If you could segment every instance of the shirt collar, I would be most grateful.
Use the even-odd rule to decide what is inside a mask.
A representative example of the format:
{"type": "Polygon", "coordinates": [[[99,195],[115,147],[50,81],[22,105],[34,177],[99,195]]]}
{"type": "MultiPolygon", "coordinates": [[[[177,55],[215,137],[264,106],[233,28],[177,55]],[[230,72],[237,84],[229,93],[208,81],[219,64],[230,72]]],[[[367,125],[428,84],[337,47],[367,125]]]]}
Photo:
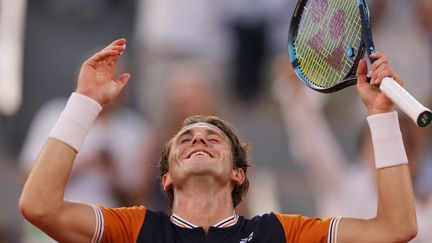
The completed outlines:
{"type": "MultiPolygon", "coordinates": [[[[219,228],[225,228],[236,224],[238,220],[239,216],[233,210],[233,214],[230,216],[220,221],[212,226],[212,227],[219,228]]],[[[193,224],[173,213],[170,218],[171,222],[176,225],[183,228],[193,229],[195,228],[199,228],[199,226],[193,224]]]]}

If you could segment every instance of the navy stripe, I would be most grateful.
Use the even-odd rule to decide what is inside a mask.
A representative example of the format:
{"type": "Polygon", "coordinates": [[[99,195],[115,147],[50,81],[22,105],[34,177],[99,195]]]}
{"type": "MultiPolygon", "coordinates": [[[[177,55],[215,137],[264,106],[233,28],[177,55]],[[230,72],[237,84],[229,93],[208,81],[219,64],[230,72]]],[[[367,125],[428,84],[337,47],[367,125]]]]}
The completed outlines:
{"type": "Polygon", "coordinates": [[[330,225],[329,234],[328,243],[332,243],[333,242],[332,235],[333,228],[336,217],[332,219],[330,225]]]}
{"type": "Polygon", "coordinates": [[[230,217],[220,223],[216,225],[213,226],[215,227],[219,227],[224,224],[228,222],[233,220],[234,218],[235,220],[235,215],[234,215],[230,217]]]}
{"type": "Polygon", "coordinates": [[[197,228],[186,221],[179,218],[174,215],[172,215],[173,217],[174,218],[182,223],[187,225],[192,228],[197,228]]]}
{"type": "Polygon", "coordinates": [[[96,210],[99,223],[99,225],[98,234],[96,239],[96,243],[100,242],[102,234],[103,224],[104,224],[100,209],[101,208],[97,208],[96,210]]]}

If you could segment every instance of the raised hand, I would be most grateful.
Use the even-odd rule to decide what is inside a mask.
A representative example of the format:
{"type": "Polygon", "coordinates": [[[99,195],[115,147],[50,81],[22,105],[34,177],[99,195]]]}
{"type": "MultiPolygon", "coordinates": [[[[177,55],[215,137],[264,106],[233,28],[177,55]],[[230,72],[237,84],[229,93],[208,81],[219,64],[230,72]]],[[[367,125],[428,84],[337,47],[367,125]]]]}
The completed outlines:
{"type": "Polygon", "coordinates": [[[360,96],[363,102],[367,108],[370,115],[392,111],[394,108],[394,103],[382,92],[380,90],[378,86],[385,77],[391,77],[398,83],[402,85],[403,81],[399,77],[397,73],[393,70],[389,63],[387,58],[383,54],[379,53],[374,53],[370,57],[377,60],[372,64],[368,75],[367,74],[367,66],[365,60],[360,60],[357,71],[357,75],[358,79],[357,84],[357,89],[360,96]],[[370,84],[367,79],[367,76],[369,76],[371,79],[370,84]]]}
{"type": "Polygon", "coordinates": [[[108,103],[115,98],[127,83],[130,77],[130,73],[124,73],[117,77],[114,77],[115,73],[116,65],[121,55],[124,51],[126,47],[126,40],[122,38],[117,40],[116,40],[106,47],[88,59],[82,64],[77,83],[77,87],[76,91],[81,94],[88,96],[102,105],[108,103]]]}

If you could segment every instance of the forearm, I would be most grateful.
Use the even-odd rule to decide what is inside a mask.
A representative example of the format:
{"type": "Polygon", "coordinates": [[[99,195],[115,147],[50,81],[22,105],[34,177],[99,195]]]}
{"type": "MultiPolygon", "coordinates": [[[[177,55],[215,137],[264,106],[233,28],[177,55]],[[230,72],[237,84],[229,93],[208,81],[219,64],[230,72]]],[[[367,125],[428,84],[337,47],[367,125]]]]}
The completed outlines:
{"type": "Polygon", "coordinates": [[[38,157],[36,162],[24,187],[20,202],[21,209],[25,215],[39,218],[55,211],[62,205],[64,193],[76,154],[82,145],[89,129],[94,120],[102,108],[99,104],[85,96],[73,94],[64,109],[49,136],[50,136],[38,157]]]}
{"type": "Polygon", "coordinates": [[[417,226],[416,221],[415,203],[411,180],[408,165],[400,165],[381,169],[379,170],[378,179],[378,209],[377,220],[382,224],[386,226],[382,228],[385,228],[392,231],[387,233],[395,235],[415,235],[417,226]]]}
{"type": "Polygon", "coordinates": [[[416,224],[415,213],[415,206],[412,186],[408,164],[408,159],[405,150],[399,126],[397,112],[391,112],[383,114],[368,117],[369,125],[371,129],[375,158],[375,163],[378,170],[378,210],[377,219],[393,227],[396,231],[401,233],[412,228],[416,224]]]}
{"type": "Polygon", "coordinates": [[[368,220],[352,219],[345,219],[341,221],[340,234],[338,234],[338,242],[406,242],[415,237],[417,231],[415,205],[413,192],[407,160],[397,119],[396,112],[367,118],[371,129],[375,155],[375,161],[378,172],[378,209],[376,217],[368,220]]]}
{"type": "Polygon", "coordinates": [[[21,210],[26,217],[45,217],[62,206],[63,202],[64,193],[76,153],[71,147],[55,139],[49,138],[43,148],[37,159],[33,168],[24,186],[20,201],[20,206],[21,210]]]}
{"type": "Polygon", "coordinates": [[[397,112],[390,112],[367,117],[371,131],[373,143],[376,167],[378,170],[378,209],[376,220],[377,226],[388,236],[395,238],[389,238],[396,241],[407,241],[415,236],[417,227],[416,222],[415,207],[413,191],[408,165],[408,159],[405,150],[399,126],[397,112]]]}

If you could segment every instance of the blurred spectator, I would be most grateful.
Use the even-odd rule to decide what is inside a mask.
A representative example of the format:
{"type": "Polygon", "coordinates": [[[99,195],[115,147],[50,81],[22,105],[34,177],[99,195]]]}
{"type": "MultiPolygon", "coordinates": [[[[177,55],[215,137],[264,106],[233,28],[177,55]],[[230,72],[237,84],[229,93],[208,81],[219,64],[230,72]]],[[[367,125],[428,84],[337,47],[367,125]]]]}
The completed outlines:
{"type": "Polygon", "coordinates": [[[163,125],[161,130],[163,130],[164,136],[170,136],[175,133],[185,118],[191,115],[196,115],[200,114],[207,115],[215,114],[216,108],[214,92],[211,81],[195,63],[179,63],[177,67],[170,72],[168,70],[168,75],[165,88],[164,95],[166,101],[165,105],[161,110],[163,111],[162,122],[163,125]]]}
{"type": "Polygon", "coordinates": [[[264,63],[268,50],[268,27],[266,5],[266,1],[256,0],[236,0],[231,2],[231,21],[230,25],[234,43],[232,69],[232,78],[234,93],[236,99],[245,103],[251,103],[256,102],[263,86],[264,76],[264,63]]]}
{"type": "Polygon", "coordinates": [[[4,243],[8,242],[6,241],[7,237],[6,236],[6,232],[3,221],[0,220],[0,243],[4,243]]]}
{"type": "Polygon", "coordinates": [[[431,70],[432,58],[431,42],[429,34],[431,29],[424,28],[430,24],[431,11],[427,15],[428,7],[426,7],[431,5],[429,0],[417,0],[413,1],[399,0],[374,0],[380,2],[381,8],[371,9],[371,15],[380,15],[380,20],[373,23],[374,39],[377,50],[387,54],[392,65],[398,72],[400,76],[410,81],[404,85],[407,90],[421,102],[428,102],[432,88],[432,84],[431,80],[432,74],[431,70]],[[400,35],[397,35],[396,39],[396,33],[404,33],[400,35]]]}
{"type": "Polygon", "coordinates": [[[227,55],[229,54],[229,42],[225,27],[224,8],[224,1],[202,0],[171,1],[167,0],[138,0],[137,17],[135,28],[135,70],[134,74],[139,83],[137,95],[140,107],[149,117],[153,121],[157,120],[163,115],[159,107],[165,107],[164,91],[168,79],[166,73],[175,68],[180,62],[192,62],[200,65],[200,69],[211,81],[216,82],[215,88],[221,87],[225,79],[227,55]]]}
{"type": "Polygon", "coordinates": [[[428,0],[415,0],[418,2],[416,6],[417,6],[416,10],[418,15],[418,20],[420,24],[424,31],[428,33],[429,35],[432,34],[432,1],[428,0]]]}
{"type": "Polygon", "coordinates": [[[275,52],[278,53],[286,49],[287,37],[291,15],[296,1],[272,0],[234,0],[227,3],[227,10],[233,45],[233,49],[231,79],[234,98],[246,104],[252,104],[258,101],[262,94],[265,87],[265,83],[268,64],[267,61],[275,52]]]}
{"type": "MultiPolygon", "coordinates": [[[[22,86],[23,98],[21,107],[14,116],[5,117],[3,121],[2,134],[6,141],[4,149],[6,153],[12,157],[16,157],[19,153],[30,122],[36,112],[43,104],[59,95],[68,96],[75,85],[76,72],[81,62],[82,54],[88,52],[88,47],[97,45],[115,37],[130,37],[132,23],[134,16],[134,0],[97,0],[93,1],[73,0],[56,1],[52,0],[33,0],[25,1],[28,7],[24,10],[25,32],[23,36],[23,58],[22,71],[18,72],[22,77],[23,81],[22,86]]],[[[7,68],[2,77],[1,83],[9,76],[13,75],[16,59],[10,57],[6,54],[15,50],[8,47],[6,51],[0,48],[8,64],[14,66],[14,68],[7,68]]],[[[15,23],[0,20],[0,25],[6,25],[7,29],[15,30],[15,23]]],[[[6,36],[0,33],[0,39],[6,39],[15,38],[13,32],[7,32],[6,36]]],[[[7,5],[18,5],[22,0],[15,1],[3,0],[7,5]]],[[[16,12],[1,5],[1,11],[9,11],[8,15],[16,12]]],[[[19,41],[15,41],[10,45],[20,45],[19,41]]],[[[1,106],[7,104],[1,101],[1,106]]],[[[6,15],[0,14],[2,19],[6,15]]],[[[8,89],[12,87],[8,85],[8,89]]]]}
{"type": "Polygon", "coordinates": [[[26,0],[18,0],[14,1],[0,0],[0,51],[4,57],[0,61],[0,73],[3,74],[0,83],[0,114],[11,115],[15,114],[18,110],[22,101],[22,79],[23,39],[25,26],[26,0]]]}
{"type": "MultiPolygon", "coordinates": [[[[280,102],[282,115],[285,121],[291,151],[297,162],[301,163],[306,171],[306,175],[314,191],[318,213],[320,217],[336,216],[368,218],[372,217],[376,214],[377,206],[376,186],[374,182],[377,174],[374,165],[374,155],[370,135],[367,129],[363,130],[360,140],[357,157],[353,159],[347,158],[345,154],[330,128],[322,109],[325,102],[324,95],[311,90],[301,84],[296,77],[288,59],[285,55],[275,62],[277,70],[277,76],[274,89],[277,100],[280,102]]],[[[404,142],[414,185],[418,177],[418,173],[422,167],[423,156],[427,147],[426,134],[425,130],[418,128],[405,114],[400,114],[400,125],[404,138],[404,142]]],[[[420,232],[413,242],[432,242],[431,228],[432,224],[432,201],[421,200],[417,195],[416,200],[417,218],[420,232]]],[[[432,195],[431,190],[428,195],[432,195]]]]}

